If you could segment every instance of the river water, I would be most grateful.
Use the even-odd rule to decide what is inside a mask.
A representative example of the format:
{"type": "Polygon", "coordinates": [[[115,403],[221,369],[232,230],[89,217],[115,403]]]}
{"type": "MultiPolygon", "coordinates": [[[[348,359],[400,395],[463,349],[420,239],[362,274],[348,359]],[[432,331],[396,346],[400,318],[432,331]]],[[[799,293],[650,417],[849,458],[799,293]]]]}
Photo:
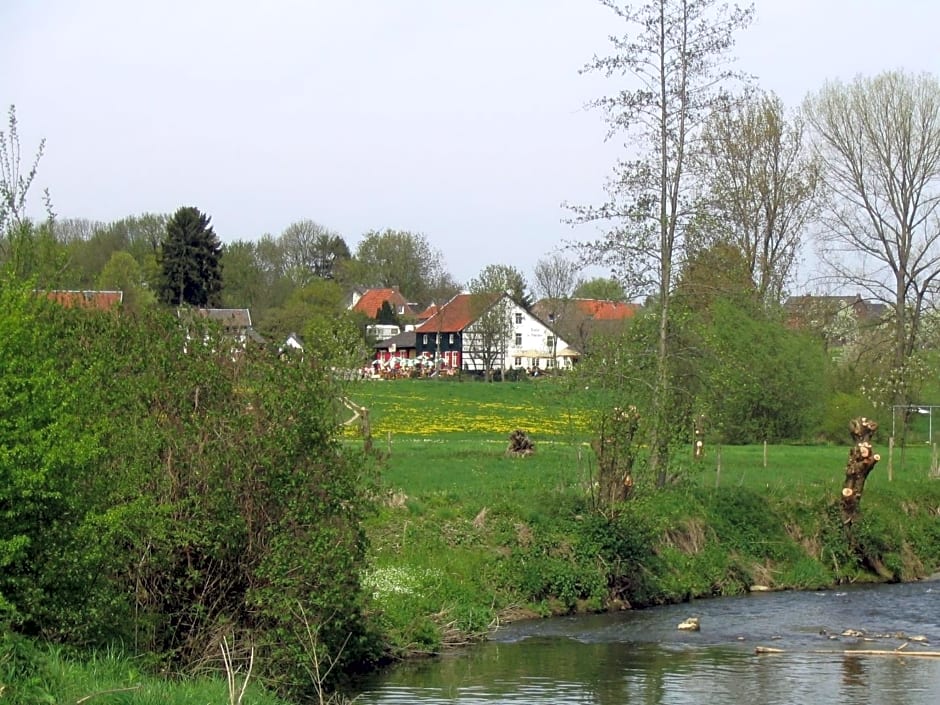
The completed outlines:
{"type": "Polygon", "coordinates": [[[860,651],[940,652],[940,580],[906,584],[851,587],[832,591],[762,593],[610,614],[528,621],[500,627],[488,642],[433,660],[399,665],[365,682],[356,705],[452,704],[713,705],[735,703],[758,705],[829,703],[884,705],[937,705],[940,701],[940,658],[852,653],[860,651]],[[700,619],[700,632],[679,631],[676,625],[693,615],[700,619]],[[782,653],[756,654],[757,646],[781,649],[782,653]],[[842,636],[849,628],[865,635],[842,636]]]}

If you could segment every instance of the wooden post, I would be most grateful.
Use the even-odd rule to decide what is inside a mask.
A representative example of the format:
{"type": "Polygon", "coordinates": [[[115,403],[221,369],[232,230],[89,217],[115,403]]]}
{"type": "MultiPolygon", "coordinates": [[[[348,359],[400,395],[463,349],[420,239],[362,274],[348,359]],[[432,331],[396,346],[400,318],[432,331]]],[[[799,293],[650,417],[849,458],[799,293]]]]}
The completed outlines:
{"type": "Polygon", "coordinates": [[[893,480],[893,461],[894,439],[893,434],[889,439],[889,445],[888,468],[888,478],[889,482],[893,480]]]}
{"type": "Polygon", "coordinates": [[[719,445],[716,450],[716,482],[715,487],[719,488],[721,469],[721,446],[719,445]]]}
{"type": "Polygon", "coordinates": [[[391,453],[392,447],[391,435],[391,431],[387,431],[387,453],[390,457],[391,453]]]}
{"type": "Polygon", "coordinates": [[[768,466],[768,445],[766,439],[763,443],[763,466],[765,470],[768,466]]]}

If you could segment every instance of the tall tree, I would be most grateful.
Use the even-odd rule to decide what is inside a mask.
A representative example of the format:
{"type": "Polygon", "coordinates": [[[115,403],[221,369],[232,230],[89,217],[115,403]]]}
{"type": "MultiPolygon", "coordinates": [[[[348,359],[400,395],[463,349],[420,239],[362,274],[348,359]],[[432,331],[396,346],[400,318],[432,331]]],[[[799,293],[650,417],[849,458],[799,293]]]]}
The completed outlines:
{"type": "Polygon", "coordinates": [[[754,91],[739,99],[726,98],[711,115],[703,135],[696,166],[705,183],[703,228],[706,241],[694,245],[707,247],[717,241],[727,241],[743,253],[760,297],[767,304],[780,304],[785,286],[793,272],[805,227],[818,213],[821,189],[818,163],[804,137],[804,123],[801,115],[787,116],[781,100],[777,96],[754,91]]]}
{"type": "Polygon", "coordinates": [[[650,466],[660,485],[666,480],[671,436],[684,424],[668,406],[670,358],[673,354],[670,338],[671,299],[677,266],[683,247],[683,231],[690,209],[688,154],[710,111],[715,107],[721,85],[736,76],[727,66],[734,32],[750,23],[753,8],[730,7],[715,0],[656,0],[637,5],[622,5],[614,0],[600,0],[628,25],[624,36],[610,36],[614,53],[604,57],[595,56],[583,70],[628,81],[612,95],[595,101],[592,106],[602,109],[609,125],[609,138],[624,130],[637,158],[620,160],[607,184],[608,200],[602,206],[573,207],[576,222],[604,221],[612,224],[605,236],[583,247],[589,261],[608,267],[632,289],[655,295],[659,310],[650,428],[650,466]]]}
{"type": "Polygon", "coordinates": [[[434,291],[441,279],[447,277],[442,254],[432,246],[425,235],[411,232],[387,229],[383,231],[369,231],[357,247],[354,261],[351,265],[348,276],[354,280],[348,283],[380,287],[397,287],[409,300],[425,305],[434,300],[434,291]]]}
{"type": "Polygon", "coordinates": [[[824,177],[833,196],[821,241],[821,256],[842,284],[850,282],[891,307],[893,327],[892,379],[896,382],[890,396],[895,404],[909,404],[914,378],[906,370],[915,350],[925,308],[940,279],[940,84],[934,76],[889,72],[870,78],[858,78],[849,84],[831,82],[805,101],[806,116],[816,132],[816,146],[823,161],[824,177]]]}
{"type": "Polygon", "coordinates": [[[334,278],[340,265],[351,257],[350,251],[342,236],[311,220],[305,219],[291,224],[285,229],[280,238],[280,242],[289,276],[297,286],[304,286],[313,278],[334,278]]]}
{"type": "MultiPolygon", "coordinates": [[[[537,292],[543,299],[538,303],[541,308],[540,313],[545,316],[553,326],[557,323],[566,309],[572,291],[574,287],[578,266],[573,262],[556,253],[538,261],[535,266],[534,271],[537,292]]],[[[557,359],[557,335],[552,335],[552,360],[557,359]]]]}
{"type": "Polygon", "coordinates": [[[221,244],[210,224],[210,218],[194,207],[180,207],[168,222],[161,252],[162,276],[160,300],[167,305],[180,306],[187,304],[200,307],[217,305],[220,299],[222,280],[220,261],[222,249],[221,244]]]}
{"type": "Polygon", "coordinates": [[[563,300],[569,298],[575,286],[578,267],[575,263],[555,253],[539,260],[536,264],[533,272],[537,294],[542,297],[551,300],[563,300]]]}

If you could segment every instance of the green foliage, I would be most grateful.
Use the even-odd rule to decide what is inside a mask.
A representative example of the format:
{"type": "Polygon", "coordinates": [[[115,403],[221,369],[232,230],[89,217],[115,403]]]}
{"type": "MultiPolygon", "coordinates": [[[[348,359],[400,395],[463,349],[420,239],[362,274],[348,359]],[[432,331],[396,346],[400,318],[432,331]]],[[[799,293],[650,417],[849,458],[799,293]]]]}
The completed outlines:
{"type": "Polygon", "coordinates": [[[118,290],[123,292],[122,304],[127,311],[137,311],[155,304],[155,296],[145,284],[141,268],[137,262],[129,252],[123,251],[118,251],[113,253],[111,257],[105,265],[97,279],[97,288],[107,290],[118,290]]]}
{"type": "Polygon", "coordinates": [[[339,276],[346,284],[374,287],[398,288],[408,299],[425,305],[433,301],[446,301],[448,297],[438,296],[439,292],[451,289],[450,276],[446,273],[441,252],[433,247],[424,234],[387,229],[383,231],[371,231],[365,234],[356,249],[355,257],[343,266],[339,276]]]}
{"type": "Polygon", "coordinates": [[[784,439],[798,440],[807,437],[817,428],[822,415],[826,386],[824,354],[818,343],[808,337],[787,329],[777,322],[752,316],[731,301],[719,300],[713,305],[711,322],[701,332],[707,352],[702,364],[702,383],[699,404],[723,440],[730,443],[752,443],[764,440],[774,442],[784,439]]]}
{"type": "Polygon", "coordinates": [[[848,420],[862,416],[869,418],[877,418],[878,412],[871,402],[859,393],[834,392],[827,400],[825,416],[821,427],[820,438],[830,442],[839,443],[846,443],[850,438],[848,427],[848,420]]]}
{"type": "Polygon", "coordinates": [[[493,264],[485,266],[481,271],[469,284],[470,292],[476,294],[498,294],[509,293],[512,300],[526,309],[530,309],[533,303],[531,295],[528,291],[528,285],[523,274],[518,270],[510,265],[498,264],[493,264]]]}
{"type": "Polygon", "coordinates": [[[597,277],[585,280],[580,280],[577,284],[572,294],[572,298],[581,298],[616,301],[618,302],[627,300],[627,295],[622,284],[612,278],[597,277]]]}
{"type": "Polygon", "coordinates": [[[166,235],[162,243],[161,255],[162,275],[160,290],[160,299],[165,305],[180,306],[186,304],[199,307],[214,306],[218,304],[222,285],[222,275],[220,263],[222,248],[219,240],[210,224],[210,218],[194,207],[180,207],[167,224],[166,235]]]}
{"type": "Polygon", "coordinates": [[[352,664],[368,663],[376,652],[375,639],[365,625],[363,594],[357,582],[365,564],[366,541],[361,526],[371,495],[371,460],[341,445],[333,401],[340,394],[331,377],[317,366],[298,360],[286,364],[260,348],[233,354],[232,345],[210,326],[185,334],[176,317],[157,311],[134,316],[59,307],[25,288],[0,286],[0,559],[0,605],[16,630],[86,645],[121,639],[177,668],[188,668],[216,649],[223,633],[254,642],[261,658],[259,674],[285,690],[305,691],[312,684],[304,669],[313,647],[338,662],[334,677],[352,664]],[[318,637],[314,646],[298,628],[298,612],[318,637]]]}

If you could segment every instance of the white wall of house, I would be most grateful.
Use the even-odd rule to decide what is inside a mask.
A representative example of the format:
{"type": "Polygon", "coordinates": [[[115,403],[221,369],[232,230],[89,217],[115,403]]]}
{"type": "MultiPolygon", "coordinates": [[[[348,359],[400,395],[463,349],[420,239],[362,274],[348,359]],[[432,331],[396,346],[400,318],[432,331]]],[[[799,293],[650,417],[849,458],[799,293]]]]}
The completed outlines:
{"type": "MultiPolygon", "coordinates": [[[[554,332],[524,308],[506,299],[509,304],[508,308],[509,323],[506,329],[509,335],[502,345],[499,358],[493,369],[531,368],[536,367],[543,370],[555,367],[563,369],[571,366],[572,358],[564,356],[552,358],[554,332]]],[[[474,335],[474,325],[470,324],[465,332],[463,361],[465,370],[482,370],[486,367],[483,359],[468,352],[469,336],[474,335]]],[[[556,354],[569,346],[567,342],[559,337],[553,350],[556,354]]]]}

